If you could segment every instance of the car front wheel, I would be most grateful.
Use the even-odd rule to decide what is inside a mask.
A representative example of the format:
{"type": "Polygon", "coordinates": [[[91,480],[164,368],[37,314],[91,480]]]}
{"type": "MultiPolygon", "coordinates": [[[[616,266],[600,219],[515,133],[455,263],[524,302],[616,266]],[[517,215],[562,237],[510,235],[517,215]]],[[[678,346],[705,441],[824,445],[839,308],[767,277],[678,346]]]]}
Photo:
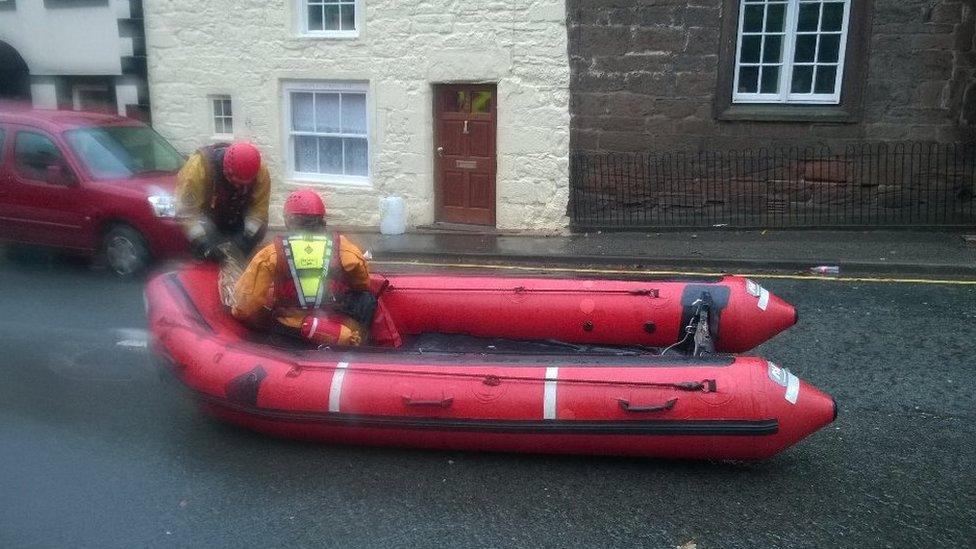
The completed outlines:
{"type": "Polygon", "coordinates": [[[118,225],[107,231],[102,241],[102,253],[106,266],[117,276],[128,278],[140,275],[148,268],[151,258],[147,243],[142,235],[136,230],[128,226],[118,225]]]}

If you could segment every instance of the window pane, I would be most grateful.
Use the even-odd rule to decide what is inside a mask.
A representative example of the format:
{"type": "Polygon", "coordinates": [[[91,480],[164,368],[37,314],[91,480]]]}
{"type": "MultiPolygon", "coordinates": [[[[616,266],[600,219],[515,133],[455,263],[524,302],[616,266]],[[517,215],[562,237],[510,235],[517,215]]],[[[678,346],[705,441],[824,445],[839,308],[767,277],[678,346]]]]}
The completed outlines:
{"type": "Polygon", "coordinates": [[[818,31],[818,24],[820,4],[818,3],[805,3],[800,5],[797,30],[801,32],[806,31],[818,31]]]}
{"type": "Polygon", "coordinates": [[[765,35],[765,45],[763,51],[763,63],[779,63],[781,59],[782,39],[782,35],[765,35]]]}
{"type": "Polygon", "coordinates": [[[760,58],[761,35],[755,35],[751,36],[742,36],[742,50],[740,54],[740,62],[747,63],[755,63],[759,62],[760,58]]]}
{"type": "Polygon", "coordinates": [[[842,27],[844,8],[844,3],[840,2],[824,3],[821,31],[840,31],[842,27]]]}
{"type": "Polygon", "coordinates": [[[218,99],[213,100],[213,105],[214,117],[218,117],[223,115],[223,101],[218,99]]]}
{"type": "Polygon", "coordinates": [[[353,175],[364,176],[368,175],[368,165],[367,140],[359,138],[345,138],[344,143],[345,171],[346,175],[353,175]]]}
{"type": "Polygon", "coordinates": [[[330,174],[343,174],[342,163],[342,139],[335,137],[323,137],[318,138],[319,154],[319,173],[330,174]]]}
{"type": "Polygon", "coordinates": [[[744,15],[743,32],[761,32],[763,27],[764,5],[746,5],[744,15]]]}
{"type": "Polygon", "coordinates": [[[798,66],[793,68],[791,93],[809,93],[811,89],[813,77],[813,66],[798,66]]]}
{"type": "Polygon", "coordinates": [[[834,93],[836,74],[836,66],[818,66],[816,72],[816,80],[814,88],[814,93],[834,93]]]}
{"type": "Polygon", "coordinates": [[[228,117],[232,117],[232,103],[230,99],[222,100],[223,106],[223,115],[228,117]]]}
{"type": "Polygon", "coordinates": [[[313,99],[311,93],[291,93],[292,107],[292,129],[296,131],[314,131],[314,126],[313,99]]]}
{"type": "Polygon", "coordinates": [[[489,91],[478,91],[474,93],[471,109],[472,113],[489,113],[491,110],[491,105],[492,93],[489,91]]]}
{"type": "Polygon", "coordinates": [[[366,134],[366,119],[365,94],[342,94],[342,132],[348,134],[366,134]]]}
{"type": "Polygon", "coordinates": [[[339,5],[326,5],[324,8],[325,12],[324,21],[324,30],[340,30],[340,20],[339,5]]]}
{"type": "Polygon", "coordinates": [[[840,40],[840,34],[827,34],[820,36],[820,41],[818,54],[817,58],[818,62],[824,62],[833,63],[838,61],[839,46],[840,40]]]}
{"type": "Polygon", "coordinates": [[[796,40],[794,60],[796,62],[813,62],[816,48],[817,35],[799,35],[796,40]]]}
{"type": "Polygon", "coordinates": [[[318,172],[316,143],[317,138],[310,136],[295,136],[295,169],[297,172],[310,173],[314,173],[318,172]]]}
{"type": "Polygon", "coordinates": [[[784,28],[785,14],[785,4],[771,4],[767,9],[766,21],[765,28],[766,32],[775,32],[773,33],[783,32],[784,28]]]}
{"type": "Polygon", "coordinates": [[[764,66],[762,71],[761,86],[760,93],[778,93],[778,86],[780,66],[764,66]]]}
{"type": "Polygon", "coordinates": [[[455,108],[454,112],[466,112],[467,108],[468,93],[465,91],[457,91],[455,99],[455,108]]]}
{"type": "Polygon", "coordinates": [[[15,142],[15,161],[17,168],[27,176],[41,180],[45,178],[46,168],[51,165],[64,165],[60,151],[54,143],[46,137],[35,133],[19,132],[15,142]]]}
{"type": "Polygon", "coordinates": [[[756,93],[758,90],[759,67],[752,66],[754,67],[741,67],[739,73],[738,93],[756,93]]]}
{"type": "Polygon", "coordinates": [[[308,5],[308,31],[319,31],[324,30],[323,15],[323,7],[320,5],[308,5]]]}
{"type": "Polygon", "coordinates": [[[316,131],[322,133],[340,133],[340,114],[339,105],[340,103],[339,94],[335,93],[316,93],[315,102],[315,119],[316,131]]]}
{"type": "Polygon", "coordinates": [[[355,4],[345,4],[341,6],[341,26],[342,30],[355,30],[355,4]]]}

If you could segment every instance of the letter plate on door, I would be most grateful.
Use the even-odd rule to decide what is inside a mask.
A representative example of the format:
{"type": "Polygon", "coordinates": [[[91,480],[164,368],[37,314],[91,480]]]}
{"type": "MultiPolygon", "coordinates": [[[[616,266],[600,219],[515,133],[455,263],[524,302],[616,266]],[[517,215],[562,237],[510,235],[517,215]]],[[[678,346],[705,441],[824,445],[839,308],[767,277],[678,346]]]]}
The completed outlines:
{"type": "Polygon", "coordinates": [[[456,160],[456,168],[461,169],[477,169],[477,162],[472,160],[456,160]]]}

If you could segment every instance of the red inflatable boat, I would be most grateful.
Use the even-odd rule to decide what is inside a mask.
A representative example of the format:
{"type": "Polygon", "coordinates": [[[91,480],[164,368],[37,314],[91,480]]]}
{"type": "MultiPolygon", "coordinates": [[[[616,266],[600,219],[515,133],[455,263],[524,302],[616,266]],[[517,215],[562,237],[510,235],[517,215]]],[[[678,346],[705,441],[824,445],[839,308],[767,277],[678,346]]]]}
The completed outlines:
{"type": "Polygon", "coordinates": [[[698,321],[719,326],[719,341],[734,349],[751,346],[795,321],[791,306],[759,290],[746,289],[746,281],[729,276],[714,284],[585,281],[548,279],[505,279],[429,276],[377,277],[376,285],[387,322],[396,325],[406,343],[399,348],[306,349],[295,345],[269,345],[265,335],[249,332],[223,311],[216,288],[216,272],[210,267],[197,266],[153,277],[145,291],[155,354],[200,400],[206,410],[223,420],[273,435],[341,443],[477,450],[630,455],[681,458],[749,460],[771,457],[834,420],[837,410],[832,398],[763,359],[716,354],[697,358],[674,354],[662,356],[640,347],[608,347],[624,339],[606,303],[635,311],[622,319],[641,328],[627,331],[643,344],[670,345],[686,338],[679,327],[696,292],[698,321]],[[749,306],[780,319],[741,336],[736,328],[749,306]],[[546,306],[569,296],[594,303],[546,314],[546,306]],[[723,304],[709,317],[700,315],[703,291],[706,303],[723,304]],[[431,343],[430,332],[468,336],[444,336],[446,343],[431,343]],[[533,315],[553,330],[547,333],[525,319],[533,315]],[[510,341],[517,335],[523,340],[547,336],[563,342],[510,341]],[[513,328],[509,321],[519,321],[531,337],[513,328]],[[631,306],[634,299],[643,305],[661,302],[659,308],[631,306]],[[657,329],[643,329],[650,321],[657,329]]]}

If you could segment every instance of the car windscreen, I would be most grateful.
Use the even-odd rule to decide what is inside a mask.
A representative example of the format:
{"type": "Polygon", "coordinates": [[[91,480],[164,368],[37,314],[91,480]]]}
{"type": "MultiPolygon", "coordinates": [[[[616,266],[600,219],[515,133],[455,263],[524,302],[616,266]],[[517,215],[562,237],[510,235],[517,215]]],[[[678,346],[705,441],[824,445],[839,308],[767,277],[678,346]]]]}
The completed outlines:
{"type": "Polygon", "coordinates": [[[172,173],[181,168],[184,159],[168,142],[150,128],[143,126],[105,126],[83,128],[65,132],[64,137],[76,155],[86,166],[94,179],[99,180],[121,179],[160,173],[172,173]]]}

